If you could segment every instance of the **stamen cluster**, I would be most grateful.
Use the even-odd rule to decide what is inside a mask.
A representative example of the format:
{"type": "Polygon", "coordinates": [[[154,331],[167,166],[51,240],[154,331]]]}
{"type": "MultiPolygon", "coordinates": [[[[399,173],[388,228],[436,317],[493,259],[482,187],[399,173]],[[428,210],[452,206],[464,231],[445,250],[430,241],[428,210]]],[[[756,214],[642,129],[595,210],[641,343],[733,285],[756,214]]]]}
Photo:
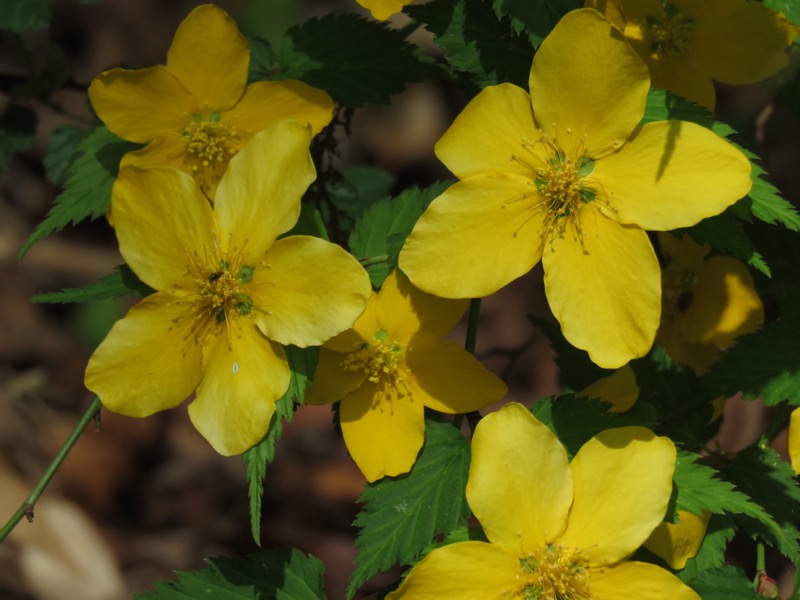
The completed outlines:
{"type": "Polygon", "coordinates": [[[657,55],[672,58],[679,58],[684,56],[689,52],[691,35],[695,24],[691,18],[678,12],[671,4],[667,4],[659,17],[651,17],[646,21],[652,38],[652,50],[657,55]]]}
{"type": "Polygon", "coordinates": [[[579,550],[557,545],[548,545],[540,555],[531,554],[526,558],[521,560],[521,570],[519,579],[523,584],[523,599],[528,600],[592,600],[588,561],[587,557],[579,550]]]}

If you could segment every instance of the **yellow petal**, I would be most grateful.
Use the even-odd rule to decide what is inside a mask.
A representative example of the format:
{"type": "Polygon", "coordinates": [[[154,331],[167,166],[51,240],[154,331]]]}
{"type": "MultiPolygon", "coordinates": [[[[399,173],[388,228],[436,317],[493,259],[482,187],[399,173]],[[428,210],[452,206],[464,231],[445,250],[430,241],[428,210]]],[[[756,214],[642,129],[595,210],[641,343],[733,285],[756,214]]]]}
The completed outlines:
{"type": "Polygon", "coordinates": [[[662,254],[669,265],[677,265],[681,270],[693,273],[697,271],[702,263],[705,257],[710,251],[708,244],[701,245],[697,243],[688,235],[684,234],[682,238],[663,232],[657,233],[658,244],[662,254]]]}
{"type": "Polygon", "coordinates": [[[450,414],[475,411],[501,399],[508,391],[507,387],[502,381],[483,366],[480,361],[457,344],[443,342],[432,336],[423,334],[413,337],[406,352],[406,365],[410,370],[409,385],[413,385],[415,397],[419,397],[425,406],[437,411],[450,414]]]}
{"type": "Polygon", "coordinates": [[[629,600],[633,598],[637,600],[701,600],[700,596],[670,572],[653,564],[629,561],[611,568],[591,571],[591,580],[592,592],[599,598],[606,600],[629,600]]]}
{"type": "Polygon", "coordinates": [[[688,560],[696,555],[703,541],[711,513],[705,510],[702,515],[696,515],[687,511],[678,511],[679,523],[662,522],[653,532],[644,544],[647,549],[667,562],[672,569],[679,570],[684,568],[688,560]]]}
{"type": "Polygon", "coordinates": [[[399,258],[399,266],[415,286],[427,292],[446,298],[469,298],[489,295],[531,270],[541,257],[541,218],[533,207],[539,198],[531,181],[518,175],[477,175],[455,184],[434,200],[419,220],[406,241],[399,258]]]}
{"type": "Polygon", "coordinates": [[[340,247],[324,240],[308,236],[291,236],[277,241],[263,259],[268,268],[257,270],[250,287],[257,305],[263,306],[264,310],[255,311],[257,325],[267,337],[282,344],[291,344],[303,347],[323,344],[328,339],[351,327],[364,310],[371,292],[368,275],[358,261],[340,247]]]}
{"type": "Polygon", "coordinates": [[[246,40],[239,32],[235,23],[225,11],[211,4],[196,7],[179,26],[167,55],[167,66],[195,97],[204,116],[228,109],[239,100],[245,88],[249,63],[249,48],[246,40]]]}
{"type": "Polygon", "coordinates": [[[92,106],[108,129],[121,138],[138,143],[146,143],[167,133],[182,131],[198,108],[196,101],[180,81],[163,64],[138,70],[125,70],[117,68],[102,73],[94,78],[88,91],[92,106]]]}
{"type": "Polygon", "coordinates": [[[661,278],[659,264],[646,233],[637,228],[621,226],[598,213],[583,209],[580,222],[585,231],[582,244],[575,241],[569,232],[565,238],[556,239],[552,251],[548,245],[543,256],[545,290],[551,310],[559,321],[564,335],[571,344],[587,351],[594,362],[603,368],[618,368],[632,359],[643,356],[651,347],[659,323],[661,304],[661,278]]]}
{"type": "Polygon", "coordinates": [[[185,159],[186,153],[186,145],[185,138],[179,133],[167,133],[155,139],[139,150],[126,153],[120,163],[120,168],[127,166],[135,166],[144,168],[161,167],[169,167],[181,170],[191,175],[185,159]]]}
{"type": "Polygon", "coordinates": [[[657,61],[646,56],[645,60],[650,71],[651,87],[668,90],[674,93],[713,111],[716,99],[716,93],[711,76],[705,71],[699,70],[685,58],[678,58],[660,57],[657,61]]]}
{"type": "Polygon", "coordinates": [[[625,26],[625,17],[621,6],[619,0],[586,0],[584,4],[584,8],[593,8],[599,12],[618,29],[624,30],[625,26]]]}
{"type": "Polygon", "coordinates": [[[788,450],[790,457],[790,461],[795,473],[800,475],[800,408],[796,408],[791,412],[788,440],[788,450]]]}
{"type": "Polygon", "coordinates": [[[240,152],[232,158],[216,192],[215,212],[220,228],[221,246],[254,260],[259,259],[279,235],[289,230],[297,221],[300,211],[300,199],[316,175],[309,152],[310,134],[309,128],[293,121],[282,121],[254,135],[240,152]]]}
{"type": "Polygon", "coordinates": [[[448,333],[460,320],[468,305],[466,300],[443,299],[423,292],[412,285],[406,277],[395,270],[385,280],[378,295],[378,301],[376,305],[377,319],[381,329],[387,332],[392,339],[403,345],[416,333],[421,332],[437,337],[441,337],[448,333]]]}
{"type": "Polygon", "coordinates": [[[246,136],[282,120],[292,120],[311,127],[314,136],[332,121],[334,105],[329,95],[323,91],[296,80],[262,81],[254,83],[247,87],[240,101],[227,113],[223,115],[223,119],[232,119],[232,124],[246,136]]]}
{"type": "Polygon", "coordinates": [[[353,327],[331,338],[324,343],[324,347],[330,350],[341,353],[349,353],[354,352],[360,349],[364,343],[369,343],[374,341],[376,333],[380,331],[382,327],[378,324],[377,317],[377,305],[378,301],[377,294],[372,292],[367,302],[366,308],[353,325],[353,327]]]}
{"type": "Polygon", "coordinates": [[[687,365],[698,375],[707,373],[713,363],[719,358],[720,350],[713,344],[692,343],[688,342],[686,333],[687,329],[684,323],[683,315],[679,315],[676,319],[662,321],[656,339],[657,343],[665,347],[671,358],[677,362],[687,365]]]}
{"type": "Polygon", "coordinates": [[[662,121],[647,124],[638,130],[620,151],[596,162],[591,176],[606,193],[609,202],[615,211],[610,216],[622,223],[633,224],[649,230],[667,230],[694,225],[704,218],[717,215],[748,193],[751,186],[749,160],[735,147],[709,130],[694,123],[679,121],[662,121]]]}
{"type": "Polygon", "coordinates": [[[373,18],[382,21],[401,11],[405,5],[411,4],[414,0],[357,0],[358,4],[369,10],[373,18]]]}
{"type": "Polygon", "coordinates": [[[781,16],[759,3],[745,0],[706,0],[700,3],[691,1],[692,11],[695,18],[690,60],[719,82],[741,85],[762,80],[776,73],[789,64],[788,57],[784,51],[797,35],[797,28],[781,16]]]}
{"type": "Polygon", "coordinates": [[[484,417],[476,427],[473,439],[473,451],[466,491],[469,505],[491,542],[515,556],[522,557],[533,551],[539,551],[560,536],[564,529],[572,500],[573,485],[566,452],[552,432],[532,416],[526,408],[516,403],[509,403],[499,410],[484,417]]]}
{"type": "Polygon", "coordinates": [[[596,158],[619,147],[628,138],[643,116],[650,82],[647,67],[626,42],[620,31],[615,28],[597,12],[591,9],[581,9],[567,13],[542,43],[534,59],[530,75],[530,87],[535,121],[545,133],[554,138],[564,151],[570,145],[583,144],[589,157],[596,158]]]}
{"type": "Polygon", "coordinates": [[[175,321],[187,312],[185,305],[177,305],[175,297],[167,293],[159,292],[144,299],[132,308],[123,319],[117,322],[89,360],[85,377],[85,386],[99,396],[104,406],[111,411],[135,417],[144,417],[179,405],[196,389],[201,377],[201,350],[199,345],[187,341],[180,329],[175,327],[175,321]]]}
{"type": "Polygon", "coordinates": [[[435,549],[416,565],[398,589],[387,596],[385,600],[441,600],[446,599],[471,600],[492,600],[501,598],[504,590],[517,590],[517,577],[520,571],[519,560],[516,554],[510,554],[490,544],[482,542],[461,542],[435,549]]]}
{"type": "Polygon", "coordinates": [[[610,375],[599,380],[589,386],[579,393],[578,396],[601,400],[612,404],[610,412],[619,413],[628,411],[636,402],[640,389],[637,384],[633,370],[629,365],[625,365],[610,375]]]}
{"type": "Polygon", "coordinates": [[[275,402],[284,395],[289,385],[290,371],[285,353],[281,346],[265,338],[247,318],[228,323],[228,335],[221,333],[208,340],[203,357],[203,377],[194,400],[189,406],[189,415],[194,426],[209,442],[216,451],[225,456],[241,454],[259,442],[266,434],[275,409],[275,402]]]}
{"type": "Polygon", "coordinates": [[[714,256],[703,263],[697,271],[692,291],[692,299],[683,317],[684,328],[687,333],[687,341],[714,344],[721,349],[728,348],[738,336],[756,331],[764,321],[764,310],[760,299],[754,288],[752,277],[743,263],[730,257],[722,256],[714,256]]]}
{"type": "Polygon", "coordinates": [[[574,485],[574,499],[567,529],[558,543],[585,551],[591,566],[612,565],[633,553],[648,537],[664,517],[672,490],[672,477],[675,466],[676,450],[669,438],[655,436],[650,430],[639,427],[626,427],[605,430],[583,445],[570,464],[574,485]]]}
{"type": "Polygon", "coordinates": [[[357,388],[365,381],[366,377],[363,371],[344,370],[342,363],[346,360],[347,354],[332,351],[322,347],[319,352],[319,357],[310,391],[305,395],[305,404],[315,405],[335,402],[340,400],[357,388]]]}
{"type": "Polygon", "coordinates": [[[112,192],[112,205],[115,227],[121,254],[140,279],[156,290],[166,289],[176,285],[188,290],[196,287],[187,272],[191,256],[204,257],[213,246],[214,223],[209,203],[200,193],[192,177],[180,171],[168,168],[143,169],[136,167],[126,167],[121,170],[112,192]]]}
{"type": "Polygon", "coordinates": [[[385,476],[395,476],[406,473],[411,469],[424,442],[424,408],[421,402],[411,397],[389,398],[384,385],[367,382],[343,398],[340,407],[341,428],[346,445],[353,459],[368,481],[373,482],[385,476]]]}
{"type": "Polygon", "coordinates": [[[530,168],[511,157],[516,155],[524,159],[530,156],[523,144],[532,144],[541,137],[534,124],[530,95],[523,89],[508,83],[486,87],[465,107],[435,146],[435,154],[460,180],[472,175],[487,173],[515,173],[526,177],[530,177],[530,168]]]}

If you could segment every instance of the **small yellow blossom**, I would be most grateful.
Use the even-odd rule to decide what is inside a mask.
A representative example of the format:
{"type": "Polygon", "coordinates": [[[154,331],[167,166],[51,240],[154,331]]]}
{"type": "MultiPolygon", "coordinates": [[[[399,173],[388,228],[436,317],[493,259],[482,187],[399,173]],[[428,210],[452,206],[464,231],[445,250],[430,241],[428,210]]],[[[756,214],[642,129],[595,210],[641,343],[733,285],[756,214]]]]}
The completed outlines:
{"type": "Polygon", "coordinates": [[[172,166],[193,175],[209,197],[214,197],[216,187],[229,161],[255,133],[285,118],[310,124],[313,133],[319,132],[332,119],[333,103],[327,94],[298,81],[262,81],[246,86],[250,54],[246,39],[239,33],[235,23],[223,10],[213,5],[203,5],[194,9],[179,26],[168,52],[166,64],[138,70],[111,69],[95,77],[88,90],[93,108],[110,131],[127,141],[148,144],[140,150],[126,154],[120,165],[153,166],[172,166]]]}
{"type": "Polygon", "coordinates": [[[675,523],[662,522],[653,532],[644,543],[644,547],[666,561],[672,569],[679,570],[684,568],[688,560],[696,555],[704,539],[711,514],[705,510],[700,516],[680,509],[677,513],[679,521],[675,523]]]}
{"type": "Polygon", "coordinates": [[[756,331],[764,321],[763,305],[755,290],[753,280],[745,265],[736,259],[725,256],[707,257],[711,248],[696,243],[686,234],[681,239],[662,233],[658,237],[665,263],[662,269],[662,315],[656,341],[665,347],[674,360],[688,365],[698,374],[705,373],[723,350],[731,346],[737,337],[756,331]]]}
{"type": "Polygon", "coordinates": [[[404,6],[411,4],[414,0],[356,0],[361,6],[370,11],[373,18],[383,21],[402,10],[404,6]]]}
{"type": "Polygon", "coordinates": [[[427,292],[450,298],[482,297],[494,292],[543,261],[545,293],[567,341],[586,351],[597,365],[613,369],[647,353],[653,343],[661,312],[660,265],[645,230],[667,230],[687,226],[721,212],[750,190],[750,163],[739,150],[707,129],[689,122],[666,121],[641,124],[650,83],[646,67],[617,30],[595,10],[583,9],[568,13],[544,40],[533,61],[528,92],[510,83],[487,87],[471,101],[436,145],[436,154],[460,180],[434,200],[415,226],[400,254],[400,266],[414,284],[427,292]]]}
{"type": "Polygon", "coordinates": [[[112,196],[120,252],[133,271],[156,292],[135,305],[112,329],[90,359],[85,378],[86,387],[98,395],[108,410],[139,418],[176,406],[195,393],[187,411],[194,425],[219,453],[226,455],[242,453],[266,435],[277,401],[288,389],[290,373],[283,345],[316,346],[351,326],[365,308],[370,289],[367,274],[360,264],[340,247],[320,239],[306,236],[278,237],[292,227],[299,217],[301,196],[316,175],[308,150],[311,132],[307,126],[284,120],[253,136],[245,148],[234,157],[220,183],[213,209],[191,176],[172,168],[122,167],[112,196]]]}
{"type": "Polygon", "coordinates": [[[621,30],[634,49],[647,64],[654,87],[667,89],[713,110],[715,103],[715,92],[712,80],[737,85],[752,83],[768,78],[788,65],[786,50],[798,34],[798,28],[783,16],[752,0],[586,0],[585,6],[599,9],[621,30]]]}
{"type": "Polygon", "coordinates": [[[387,277],[379,293],[373,293],[366,310],[351,329],[325,343],[322,349],[310,394],[306,397],[306,404],[319,404],[341,400],[340,417],[343,436],[349,452],[366,478],[370,481],[409,472],[424,441],[424,408],[450,414],[474,411],[498,400],[507,393],[507,387],[474,357],[456,344],[443,342],[441,338],[457,324],[466,309],[466,301],[440,299],[421,292],[395,271],[387,277]]]}
{"type": "Polygon", "coordinates": [[[673,442],[639,426],[606,430],[585,443],[570,463],[566,452],[553,433],[520,404],[512,403],[484,418],[476,428],[466,493],[469,505],[482,527],[490,543],[475,541],[455,543],[435,549],[414,567],[399,589],[387,596],[387,600],[439,600],[445,598],[471,599],[536,600],[699,600],[699,596],[668,571],[652,564],[626,560],[638,549],[665,516],[671,493],[676,454],[673,442]]]}

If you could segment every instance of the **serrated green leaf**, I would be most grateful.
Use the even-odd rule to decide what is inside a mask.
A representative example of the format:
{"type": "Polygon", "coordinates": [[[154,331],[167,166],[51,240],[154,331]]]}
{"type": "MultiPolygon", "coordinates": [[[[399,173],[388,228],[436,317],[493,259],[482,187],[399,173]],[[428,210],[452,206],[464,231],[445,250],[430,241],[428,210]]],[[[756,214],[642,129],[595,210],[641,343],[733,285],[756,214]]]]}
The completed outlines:
{"type": "Polygon", "coordinates": [[[406,11],[412,18],[425,24],[427,29],[436,35],[435,44],[443,50],[446,60],[454,71],[468,75],[473,84],[478,88],[505,82],[510,82],[527,89],[534,50],[527,37],[515,32],[509,19],[497,19],[488,1],[435,0],[426,4],[406,7],[406,11]]]}
{"type": "Polygon", "coordinates": [[[0,118],[0,172],[6,170],[15,155],[28,149],[32,146],[35,140],[37,124],[36,114],[29,108],[13,104],[8,106],[0,118]]]}
{"type": "Polygon", "coordinates": [[[356,165],[341,170],[342,180],[328,185],[327,191],[336,209],[343,214],[353,219],[358,218],[370,206],[379,200],[388,197],[395,180],[394,176],[382,169],[376,167],[360,165],[356,165]]]}
{"type": "Polygon", "coordinates": [[[373,575],[397,563],[408,564],[439,535],[466,526],[469,509],[466,502],[465,491],[470,459],[470,445],[451,424],[426,420],[425,443],[413,468],[408,474],[394,478],[386,478],[374,484],[368,484],[358,501],[364,505],[354,524],[360,528],[356,544],[356,567],[347,590],[347,599],[352,598],[360,586],[373,575]]]}
{"type": "Polygon", "coordinates": [[[255,37],[245,36],[248,42],[250,53],[250,58],[247,85],[254,82],[265,79],[270,79],[279,68],[277,62],[277,58],[269,42],[261,37],[255,37]]]}
{"type": "Polygon", "coordinates": [[[49,140],[46,153],[43,162],[48,180],[55,185],[61,186],[65,182],[69,166],[80,143],[89,135],[89,131],[83,128],[71,125],[66,125],[56,130],[49,140]]]}
{"type": "Polygon", "coordinates": [[[531,412],[537,419],[553,431],[572,458],[587,441],[605,429],[636,425],[653,429],[652,415],[647,415],[647,412],[631,411],[624,413],[610,413],[611,404],[602,401],[569,395],[554,399],[550,398],[541,399],[534,403],[531,412]]]}
{"type": "Polygon", "coordinates": [[[267,466],[275,457],[275,445],[281,436],[284,422],[291,423],[294,415],[295,405],[303,405],[306,388],[313,376],[318,356],[318,348],[312,347],[304,349],[289,345],[284,347],[291,372],[289,387],[283,397],[276,402],[276,412],[272,419],[266,436],[257,444],[242,455],[246,470],[251,522],[251,531],[254,541],[260,545],[263,484],[267,466]]]}
{"type": "Polygon", "coordinates": [[[178,581],[156,582],[154,591],[135,594],[135,600],[197,600],[201,598],[217,599],[288,600],[322,600],[326,598],[323,579],[324,564],[318,559],[296,549],[264,551],[251,555],[244,559],[234,559],[223,557],[205,559],[210,568],[191,571],[177,571],[178,581]]]}
{"type": "Polygon", "coordinates": [[[416,47],[406,42],[404,32],[389,28],[386,24],[366,19],[353,13],[345,13],[312,18],[288,30],[283,38],[277,55],[281,70],[271,74],[272,79],[299,79],[310,85],[325,90],[337,101],[353,108],[368,103],[387,104],[392,95],[403,91],[408,83],[440,77],[440,69],[422,55],[416,47]]]}
{"type": "Polygon", "coordinates": [[[715,363],[708,374],[703,377],[702,382],[709,395],[729,397],[741,391],[747,399],[762,398],[766,405],[774,405],[784,401],[800,405],[800,322],[796,319],[787,319],[779,323],[772,323],[764,326],[756,333],[739,338],[735,346],[724,352],[720,360],[715,363]]]}
{"type": "Polygon", "coordinates": [[[706,108],[665,90],[652,88],[648,93],[644,115],[641,123],[645,124],[650,122],[668,120],[677,120],[693,122],[710,129],[722,137],[727,137],[734,133],[733,129],[726,124],[715,120],[713,113],[706,108]]]}
{"type": "Polygon", "coordinates": [[[50,19],[50,0],[0,0],[0,29],[5,29],[20,33],[29,30],[48,28],[50,19]]]}
{"type": "Polygon", "coordinates": [[[492,4],[498,17],[509,17],[517,31],[523,31],[527,33],[532,43],[536,46],[540,45],[543,40],[552,30],[556,24],[567,12],[583,7],[583,0],[493,0],[492,4]]]}
{"type": "Polygon", "coordinates": [[[69,169],[64,191],[56,198],[55,203],[44,220],[39,224],[20,250],[18,257],[21,260],[33,244],[45,237],[64,228],[70,223],[75,224],[86,219],[95,219],[105,214],[110,200],[111,190],[117,175],[121,158],[126,153],[142,146],[124,141],[102,126],[94,130],[79,144],[75,159],[69,169]]]}
{"type": "MultiPolygon", "coordinates": [[[[765,179],[766,172],[761,166],[753,162],[752,166],[751,177],[753,185],[748,196],[752,202],[751,207],[752,214],[760,220],[770,224],[780,223],[790,230],[800,231],[800,215],[790,202],[781,197],[777,188],[765,179]]],[[[751,154],[751,159],[756,157],[751,154]]]]}
{"type": "Polygon", "coordinates": [[[725,552],[728,544],[735,534],[735,528],[732,519],[724,515],[712,515],[709,521],[705,536],[697,554],[688,560],[686,566],[678,573],[678,577],[685,582],[695,579],[703,572],[723,566],[725,559],[725,552]]]}
{"type": "Polygon", "coordinates": [[[795,0],[763,0],[763,5],[772,10],[781,13],[796,24],[800,25],[800,4],[795,0]]]}
{"type": "Polygon", "coordinates": [[[31,302],[38,303],[82,303],[130,296],[142,298],[156,291],[140,280],[132,270],[126,265],[121,265],[112,273],[103,277],[97,281],[78,288],[68,288],[57,292],[38,294],[30,298],[31,302]]]}
{"type": "Polygon", "coordinates": [[[750,519],[737,518],[741,524],[741,528],[754,538],[758,537],[770,544],[795,563],[800,562],[800,532],[797,527],[800,522],[800,488],[789,463],[782,460],[775,450],[770,448],[750,447],[739,453],[734,460],[720,469],[720,476],[731,482],[768,513],[769,519],[753,515],[747,515],[750,519]]]}
{"type": "Polygon", "coordinates": [[[424,189],[413,187],[406,190],[396,197],[385,199],[374,204],[366,211],[356,223],[348,242],[351,252],[366,268],[374,287],[379,288],[392,269],[397,265],[397,258],[405,240],[419,218],[431,202],[445,190],[453,182],[440,182],[424,189]]]}
{"type": "Polygon", "coordinates": [[[750,581],[740,567],[722,566],[720,568],[704,571],[695,578],[687,582],[700,596],[704,600],[759,600],[750,581]]]}

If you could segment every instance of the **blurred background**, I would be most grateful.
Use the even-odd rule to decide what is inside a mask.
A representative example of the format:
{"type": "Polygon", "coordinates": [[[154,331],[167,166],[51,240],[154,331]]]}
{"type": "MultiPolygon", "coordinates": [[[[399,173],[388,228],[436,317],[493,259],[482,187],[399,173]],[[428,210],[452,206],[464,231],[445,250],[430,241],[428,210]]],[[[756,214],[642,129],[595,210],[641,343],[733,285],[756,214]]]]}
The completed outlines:
{"type": "MultiPolygon", "coordinates": [[[[94,125],[85,90],[94,75],[113,66],[137,68],[163,63],[176,27],[199,1],[104,0],[95,6],[60,0],[53,3],[52,28],[17,36],[0,31],[0,110],[6,106],[8,86],[27,77],[26,52],[36,61],[56,60],[48,51],[54,44],[64,49],[68,78],[47,104],[33,105],[40,121],[35,147],[16,157],[0,179],[0,523],[10,517],[30,491],[92,398],[83,385],[83,372],[91,352],[131,304],[123,300],[67,305],[31,304],[31,295],[92,283],[122,263],[111,228],[102,220],[73,227],[37,243],[20,264],[16,259],[19,248],[46,213],[59,190],[47,181],[42,161],[50,134],[62,125],[94,125]]],[[[242,459],[219,457],[190,424],[184,406],[140,421],[103,411],[99,427],[91,424],[37,505],[33,525],[23,521],[0,549],[0,598],[11,600],[118,600],[151,589],[154,581],[171,577],[173,571],[203,567],[205,556],[243,556],[258,549],[250,534],[246,484],[242,459]]],[[[356,500],[365,483],[333,429],[330,406],[301,408],[283,435],[265,483],[262,543],[266,547],[292,546],[319,557],[326,565],[326,588],[331,599],[343,598],[354,556],[356,500]]],[[[381,167],[396,176],[395,193],[410,185],[426,185],[449,174],[433,155],[432,146],[467,100],[440,81],[412,85],[388,106],[360,108],[354,116],[351,137],[342,137],[342,165],[367,164],[381,167]]],[[[544,297],[539,268],[483,302],[477,348],[479,357],[510,385],[509,399],[529,404],[559,390],[552,350],[525,314],[551,318],[544,297]]],[[[719,115],[739,131],[744,144],[758,153],[776,185],[797,206],[800,188],[799,120],[782,103],[772,103],[779,81],[719,91],[719,115]]],[[[290,25],[331,11],[366,13],[353,1],[256,0],[218,3],[235,17],[245,33],[273,40],[290,25]]],[[[730,399],[719,441],[724,450],[737,451],[759,437],[765,414],[757,403],[730,399]]],[[[362,589],[362,598],[397,579],[398,571],[377,576],[362,589]]],[[[411,39],[436,56],[431,36],[419,29],[411,39]]],[[[408,18],[398,14],[390,23],[402,27],[408,18]]],[[[463,342],[464,324],[451,335],[463,342]]]]}

